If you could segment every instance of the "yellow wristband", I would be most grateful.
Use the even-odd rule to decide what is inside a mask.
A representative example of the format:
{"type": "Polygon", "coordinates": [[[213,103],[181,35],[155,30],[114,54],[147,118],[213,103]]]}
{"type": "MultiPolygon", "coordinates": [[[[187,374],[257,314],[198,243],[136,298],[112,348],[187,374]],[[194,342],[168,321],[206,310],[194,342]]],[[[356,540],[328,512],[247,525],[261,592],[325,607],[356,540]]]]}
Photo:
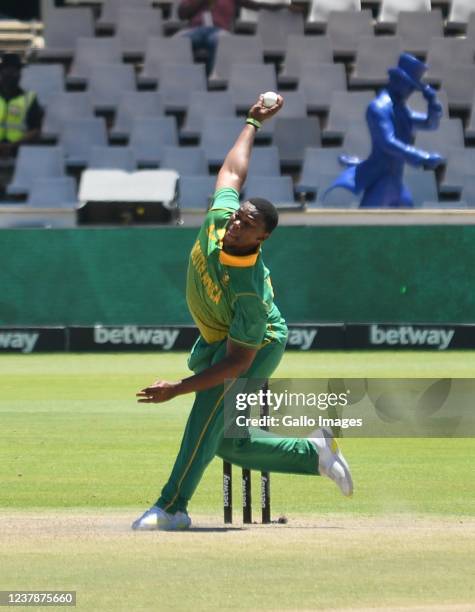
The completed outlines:
{"type": "Polygon", "coordinates": [[[258,131],[262,126],[262,123],[255,119],[251,117],[247,117],[246,121],[246,125],[247,124],[254,126],[258,131]]]}

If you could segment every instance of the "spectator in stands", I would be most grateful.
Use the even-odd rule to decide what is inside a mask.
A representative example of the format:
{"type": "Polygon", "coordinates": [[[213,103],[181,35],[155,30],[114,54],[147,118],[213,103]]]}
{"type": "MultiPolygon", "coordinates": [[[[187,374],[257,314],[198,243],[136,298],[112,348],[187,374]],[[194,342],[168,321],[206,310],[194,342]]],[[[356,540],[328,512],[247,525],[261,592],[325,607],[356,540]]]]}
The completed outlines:
{"type": "Polygon", "coordinates": [[[20,144],[36,141],[40,134],[43,115],[43,110],[38,102],[35,92],[23,90],[20,86],[22,64],[21,59],[18,55],[9,53],[2,56],[0,66],[0,157],[9,157],[15,155],[20,144]]]}
{"type": "Polygon", "coordinates": [[[340,161],[349,167],[340,175],[327,192],[336,187],[343,187],[355,193],[364,192],[360,205],[361,208],[388,207],[413,207],[413,201],[410,193],[403,183],[404,163],[432,170],[444,162],[443,158],[435,152],[430,153],[416,148],[412,145],[415,129],[432,130],[438,129],[443,108],[437,99],[436,91],[421,81],[427,66],[411,55],[404,53],[400,56],[398,67],[389,69],[389,83],[368,106],[366,117],[372,141],[372,150],[370,155],[365,161],[341,155],[340,161]],[[415,113],[405,103],[415,90],[421,91],[428,104],[427,114],[415,113]]]}
{"type": "Polygon", "coordinates": [[[182,30],[178,35],[188,35],[191,39],[194,51],[205,51],[207,55],[206,64],[207,73],[210,74],[212,70],[219,37],[224,33],[231,31],[238,8],[247,8],[253,10],[277,10],[289,6],[284,2],[268,3],[251,0],[182,0],[178,10],[178,14],[180,19],[189,21],[190,29],[182,30]]]}

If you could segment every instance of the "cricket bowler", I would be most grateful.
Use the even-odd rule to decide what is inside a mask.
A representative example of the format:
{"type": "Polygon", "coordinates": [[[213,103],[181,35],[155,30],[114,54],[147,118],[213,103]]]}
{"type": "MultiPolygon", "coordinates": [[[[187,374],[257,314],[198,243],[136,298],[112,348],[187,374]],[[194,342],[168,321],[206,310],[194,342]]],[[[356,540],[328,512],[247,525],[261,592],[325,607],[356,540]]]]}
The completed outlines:
{"type": "Polygon", "coordinates": [[[224,438],[224,407],[225,381],[241,377],[263,379],[271,377],[282,358],[287,340],[287,326],[273,300],[273,292],[269,272],[263,261],[260,245],[271,236],[278,223],[278,213],[271,203],[261,198],[250,198],[240,205],[239,194],[246,178],[256,132],[263,122],[274,116],[283,105],[283,98],[279,95],[275,104],[266,108],[262,95],[251,108],[242,131],[226,157],[218,174],[213,202],[190,253],[186,292],[188,307],[200,333],[187,362],[194,375],[176,382],[159,380],[137,393],[140,403],[161,403],[184,394],[195,393],[195,400],[186,425],[180,449],[170,476],[155,504],[132,524],[134,530],[185,530],[192,524],[186,510],[207,466],[216,455],[236,466],[262,471],[327,476],[336,483],[344,495],[350,496],[354,490],[349,468],[329,430],[317,429],[312,438],[286,438],[252,435],[244,439],[224,438]]]}

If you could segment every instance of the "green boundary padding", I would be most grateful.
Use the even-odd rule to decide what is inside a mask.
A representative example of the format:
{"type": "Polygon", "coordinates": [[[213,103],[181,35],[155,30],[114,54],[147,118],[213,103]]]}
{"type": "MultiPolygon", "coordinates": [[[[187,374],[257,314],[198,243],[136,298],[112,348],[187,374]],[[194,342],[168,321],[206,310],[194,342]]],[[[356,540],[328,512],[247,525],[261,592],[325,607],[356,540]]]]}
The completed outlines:
{"type": "MultiPolygon", "coordinates": [[[[277,302],[288,322],[335,321],[358,322],[447,322],[458,323],[475,321],[475,226],[383,226],[309,227],[279,227],[264,248],[264,258],[271,271],[277,302]]],[[[147,324],[182,324],[191,322],[184,297],[187,256],[196,235],[196,228],[159,228],[40,230],[1,230],[0,235],[0,325],[147,324]]]]}

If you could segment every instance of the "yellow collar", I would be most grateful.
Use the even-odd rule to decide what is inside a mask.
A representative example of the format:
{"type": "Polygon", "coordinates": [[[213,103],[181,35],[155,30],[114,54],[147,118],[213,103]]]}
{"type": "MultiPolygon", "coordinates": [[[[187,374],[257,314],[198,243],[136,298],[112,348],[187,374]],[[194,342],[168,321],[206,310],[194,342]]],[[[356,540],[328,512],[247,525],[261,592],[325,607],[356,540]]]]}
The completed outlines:
{"type": "Polygon", "coordinates": [[[219,256],[219,260],[221,264],[234,267],[249,267],[254,266],[260,253],[260,249],[254,253],[248,255],[240,256],[235,255],[231,255],[225,252],[221,248],[219,256]]]}

